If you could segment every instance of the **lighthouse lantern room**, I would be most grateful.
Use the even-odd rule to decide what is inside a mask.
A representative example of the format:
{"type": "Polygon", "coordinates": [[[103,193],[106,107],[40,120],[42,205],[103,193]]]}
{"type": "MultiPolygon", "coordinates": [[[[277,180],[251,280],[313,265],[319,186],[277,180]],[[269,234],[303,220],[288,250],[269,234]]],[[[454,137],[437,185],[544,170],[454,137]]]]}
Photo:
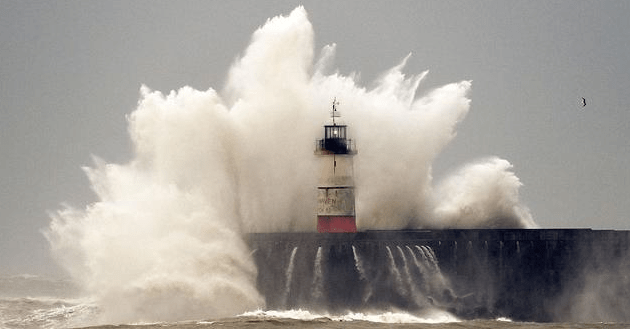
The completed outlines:
{"type": "Polygon", "coordinates": [[[315,154],[318,156],[320,164],[320,177],[318,190],[317,231],[323,233],[356,232],[355,204],[353,170],[353,156],[357,153],[351,139],[347,138],[347,126],[336,122],[339,115],[337,108],[338,103],[335,98],[332,105],[332,124],[324,125],[324,138],[317,141],[315,154]]]}

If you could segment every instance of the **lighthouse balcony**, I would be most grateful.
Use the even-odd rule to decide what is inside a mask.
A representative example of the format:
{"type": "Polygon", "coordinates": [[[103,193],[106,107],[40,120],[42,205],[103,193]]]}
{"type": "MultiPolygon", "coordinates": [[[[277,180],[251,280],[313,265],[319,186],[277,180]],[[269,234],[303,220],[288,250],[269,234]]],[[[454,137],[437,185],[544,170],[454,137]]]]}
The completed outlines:
{"type": "Polygon", "coordinates": [[[356,152],[355,148],[351,139],[339,138],[325,138],[317,141],[316,146],[316,152],[322,154],[355,154],[356,152]]]}

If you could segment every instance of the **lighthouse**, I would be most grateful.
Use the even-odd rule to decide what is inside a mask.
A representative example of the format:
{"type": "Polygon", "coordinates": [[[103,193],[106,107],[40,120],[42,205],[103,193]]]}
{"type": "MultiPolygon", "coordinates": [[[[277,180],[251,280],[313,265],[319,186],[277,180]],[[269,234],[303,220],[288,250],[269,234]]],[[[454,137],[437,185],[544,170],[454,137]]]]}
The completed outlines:
{"type": "Polygon", "coordinates": [[[347,134],[347,126],[336,122],[339,115],[337,108],[338,103],[335,98],[332,104],[331,118],[333,123],[324,125],[324,138],[317,141],[315,153],[319,160],[320,176],[318,187],[317,231],[323,233],[356,232],[355,201],[353,171],[353,157],[357,152],[347,134]]]}

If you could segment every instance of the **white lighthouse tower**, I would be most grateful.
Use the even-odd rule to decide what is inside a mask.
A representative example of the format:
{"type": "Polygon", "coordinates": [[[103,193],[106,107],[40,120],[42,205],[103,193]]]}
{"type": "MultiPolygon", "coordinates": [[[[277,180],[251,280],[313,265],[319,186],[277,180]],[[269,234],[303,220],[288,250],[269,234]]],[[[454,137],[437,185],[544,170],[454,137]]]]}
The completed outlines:
{"type": "Polygon", "coordinates": [[[347,138],[347,126],[336,122],[339,115],[337,108],[338,103],[335,98],[332,105],[332,124],[324,125],[324,138],[317,141],[315,154],[318,156],[320,164],[320,177],[318,188],[317,230],[321,233],[344,232],[356,232],[355,201],[353,171],[353,156],[357,153],[353,145],[352,140],[347,138]]]}

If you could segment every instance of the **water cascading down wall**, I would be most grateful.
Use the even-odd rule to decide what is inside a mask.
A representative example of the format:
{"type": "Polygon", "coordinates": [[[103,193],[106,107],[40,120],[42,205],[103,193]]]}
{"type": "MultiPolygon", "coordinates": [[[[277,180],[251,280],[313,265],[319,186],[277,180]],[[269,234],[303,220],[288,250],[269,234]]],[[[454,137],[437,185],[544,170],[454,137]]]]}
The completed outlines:
{"type": "Polygon", "coordinates": [[[630,236],[628,231],[596,231],[588,229],[470,229],[464,230],[379,231],[333,234],[301,233],[261,233],[249,235],[249,241],[258,269],[257,288],[265,298],[267,309],[291,309],[304,308],[333,313],[376,310],[402,310],[421,314],[425,310],[437,308],[450,312],[461,318],[484,318],[507,317],[515,320],[534,321],[560,321],[571,316],[576,298],[585,295],[584,286],[589,283],[590,273],[608,272],[608,280],[623,280],[625,273],[619,266],[626,263],[630,236]],[[613,267],[619,271],[609,271],[613,267]]]}

